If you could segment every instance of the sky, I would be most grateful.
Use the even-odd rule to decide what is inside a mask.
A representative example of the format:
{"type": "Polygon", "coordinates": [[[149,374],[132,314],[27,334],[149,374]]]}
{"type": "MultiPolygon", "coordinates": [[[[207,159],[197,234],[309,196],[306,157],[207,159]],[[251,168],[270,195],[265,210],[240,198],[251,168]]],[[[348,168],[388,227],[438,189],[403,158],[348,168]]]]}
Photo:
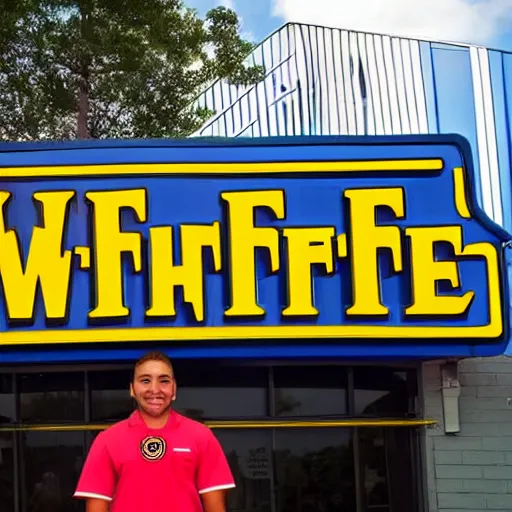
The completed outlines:
{"type": "Polygon", "coordinates": [[[187,5],[198,9],[201,16],[210,8],[220,5],[224,5],[235,10],[241,18],[245,35],[254,42],[258,42],[288,21],[301,22],[333,27],[448,41],[471,43],[512,51],[512,0],[184,0],[187,5]]]}

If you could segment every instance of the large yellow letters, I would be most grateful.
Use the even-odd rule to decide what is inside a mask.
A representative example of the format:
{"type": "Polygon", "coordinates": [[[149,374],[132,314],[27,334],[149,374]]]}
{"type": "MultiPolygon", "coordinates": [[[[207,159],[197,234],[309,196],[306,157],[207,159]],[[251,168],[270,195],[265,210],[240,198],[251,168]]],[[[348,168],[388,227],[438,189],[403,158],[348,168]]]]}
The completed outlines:
{"type": "Polygon", "coordinates": [[[266,313],[257,303],[255,248],[267,248],[270,254],[271,272],[276,272],[280,269],[279,252],[279,231],[273,227],[258,227],[254,226],[255,209],[264,207],[269,208],[275,215],[277,219],[284,219],[285,215],[284,206],[284,190],[265,190],[260,191],[226,192],[221,194],[222,199],[228,203],[230,260],[231,286],[231,307],[225,311],[225,316],[260,316],[266,313]]]}
{"type": "Polygon", "coordinates": [[[314,227],[312,228],[284,228],[283,235],[288,241],[287,261],[288,273],[288,288],[289,306],[282,311],[283,316],[315,316],[319,313],[313,302],[312,264],[324,264],[327,273],[332,273],[334,266],[333,243],[335,232],[335,227],[314,227]]]}
{"type": "Polygon", "coordinates": [[[202,322],[204,318],[204,273],[202,253],[204,247],[211,247],[213,254],[214,270],[218,272],[221,268],[220,222],[215,222],[211,225],[185,225],[180,228],[182,253],[182,265],[174,265],[173,248],[173,227],[167,226],[150,228],[151,267],[150,290],[150,307],[145,315],[152,317],[172,317],[176,315],[174,299],[174,290],[176,286],[182,286],[184,291],[184,298],[186,302],[191,304],[197,321],[202,322]]]}
{"type": "Polygon", "coordinates": [[[388,315],[388,308],[381,303],[378,262],[378,250],[384,248],[391,249],[394,271],[399,272],[403,269],[401,234],[398,226],[376,226],[376,208],[381,205],[391,208],[397,218],[404,218],[404,197],[402,188],[386,188],[384,189],[352,189],[346,190],[344,195],[350,201],[350,235],[352,274],[352,280],[354,304],[345,312],[349,315],[388,315]]]}
{"type": "Polygon", "coordinates": [[[441,227],[411,227],[406,229],[406,234],[411,238],[413,304],[405,310],[407,315],[423,315],[430,316],[459,315],[465,313],[474,296],[474,291],[469,291],[462,295],[437,295],[436,288],[437,282],[441,280],[448,280],[455,289],[460,286],[457,261],[435,261],[434,256],[434,243],[439,242],[447,242],[452,245],[456,256],[460,256],[462,252],[462,226],[443,226],[441,227]]]}
{"type": "Polygon", "coordinates": [[[120,222],[121,209],[132,209],[135,213],[139,222],[146,222],[146,192],[143,188],[132,190],[86,192],[86,197],[94,206],[94,239],[96,282],[96,306],[89,314],[89,318],[108,318],[125,317],[129,315],[129,309],[124,305],[123,272],[121,257],[123,253],[130,253],[133,258],[133,268],[135,272],[141,272],[141,248],[142,234],[133,232],[122,232],[120,222]]]}
{"type": "Polygon", "coordinates": [[[40,283],[47,319],[56,320],[65,320],[70,298],[69,294],[72,254],[69,250],[63,251],[63,242],[66,225],[66,218],[69,202],[75,195],[73,191],[36,192],[33,197],[41,206],[42,218],[41,226],[34,226],[26,266],[24,265],[19,244],[14,230],[6,230],[5,219],[5,210],[11,194],[5,191],[0,191],[0,274],[2,279],[8,316],[9,320],[22,321],[32,320],[34,312],[37,284],[40,283]]]}
{"type": "MultiPolygon", "coordinates": [[[[403,188],[346,189],[344,193],[349,213],[347,232],[336,232],[335,227],[321,226],[301,227],[275,222],[263,226],[255,220],[266,210],[274,221],[286,219],[284,190],[256,190],[224,192],[220,194],[227,211],[226,238],[222,237],[221,220],[212,219],[210,224],[192,224],[153,226],[149,229],[147,286],[149,290],[149,306],[145,316],[159,319],[176,317],[175,290],[181,286],[185,302],[191,305],[196,323],[207,319],[205,249],[212,252],[213,272],[225,271],[230,280],[231,302],[224,314],[228,317],[262,317],[266,312],[258,302],[258,279],[256,265],[256,250],[268,250],[271,273],[279,272],[279,280],[288,285],[288,300],[282,311],[282,317],[315,317],[322,313],[314,299],[313,266],[322,265],[328,275],[334,273],[336,259],[349,257],[352,271],[340,277],[352,284],[353,302],[345,313],[350,316],[384,316],[390,312],[383,302],[379,271],[379,252],[390,250],[393,270],[398,273],[410,265],[412,280],[412,304],[402,309],[409,317],[434,317],[463,315],[467,312],[475,295],[474,291],[438,294],[438,282],[447,281],[456,289],[462,289],[457,258],[467,256],[470,246],[463,247],[462,226],[407,227],[403,233],[398,225],[378,225],[377,208],[388,208],[398,220],[405,217],[405,199],[403,188]],[[438,261],[435,257],[435,245],[441,242],[450,244],[456,257],[451,261],[438,261]],[[179,236],[182,261],[177,265],[174,256],[179,236]],[[228,253],[229,265],[222,258],[228,253]],[[406,240],[410,250],[404,251],[406,240]]],[[[47,320],[64,321],[70,305],[73,251],[80,256],[80,268],[94,273],[95,303],[89,314],[90,319],[126,318],[130,312],[124,301],[124,282],[123,255],[131,255],[134,272],[141,272],[143,261],[142,233],[124,231],[121,222],[122,210],[132,210],[138,223],[147,222],[148,200],[145,189],[86,192],[85,197],[92,207],[91,225],[93,236],[90,247],[64,248],[67,230],[67,216],[75,191],[51,191],[34,193],[33,198],[41,212],[41,222],[33,228],[28,254],[24,257],[15,230],[7,227],[7,208],[12,194],[0,190],[0,274],[9,322],[29,322],[33,320],[37,292],[40,287],[47,320]],[[95,262],[90,269],[90,258],[95,262]]],[[[221,301],[223,297],[207,297],[221,301]]],[[[407,272],[399,279],[407,279],[407,272]]]]}

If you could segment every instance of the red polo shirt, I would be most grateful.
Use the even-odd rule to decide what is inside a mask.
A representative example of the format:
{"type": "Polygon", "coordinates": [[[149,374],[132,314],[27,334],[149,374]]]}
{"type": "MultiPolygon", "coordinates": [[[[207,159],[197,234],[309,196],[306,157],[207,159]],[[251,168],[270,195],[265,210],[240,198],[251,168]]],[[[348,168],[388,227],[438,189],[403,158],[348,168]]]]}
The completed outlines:
{"type": "Polygon", "coordinates": [[[147,426],[138,412],[134,412],[129,418],[114,425],[97,436],[86,459],[75,494],[76,498],[99,498],[112,502],[110,512],[202,512],[200,494],[211,491],[235,487],[234,480],[221,446],[209,428],[175,412],[171,413],[167,425],[161,429],[152,429],[147,426]]]}

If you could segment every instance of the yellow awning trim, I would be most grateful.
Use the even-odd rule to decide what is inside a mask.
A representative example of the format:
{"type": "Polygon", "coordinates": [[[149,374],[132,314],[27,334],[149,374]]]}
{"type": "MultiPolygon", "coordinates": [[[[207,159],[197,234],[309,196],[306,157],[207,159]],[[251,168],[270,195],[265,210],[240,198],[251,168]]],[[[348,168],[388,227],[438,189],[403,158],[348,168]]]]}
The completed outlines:
{"type": "MultiPolygon", "coordinates": [[[[271,420],[237,421],[205,421],[206,425],[213,429],[252,429],[275,428],[328,428],[343,427],[347,428],[356,427],[413,427],[432,426],[438,423],[438,420],[428,419],[402,419],[398,420],[374,419],[348,419],[344,420],[336,420],[296,421],[292,420],[276,421],[271,420]]],[[[81,425],[16,425],[0,426],[0,432],[15,432],[46,431],[50,432],[67,431],[98,431],[105,430],[113,424],[83,424],[81,425]]]]}

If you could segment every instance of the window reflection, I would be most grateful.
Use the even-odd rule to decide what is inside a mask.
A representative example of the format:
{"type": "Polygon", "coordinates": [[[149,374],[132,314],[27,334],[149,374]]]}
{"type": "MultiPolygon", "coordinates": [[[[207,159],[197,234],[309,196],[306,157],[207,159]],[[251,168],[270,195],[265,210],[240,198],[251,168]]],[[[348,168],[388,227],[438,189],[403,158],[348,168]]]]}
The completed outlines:
{"type": "Polygon", "coordinates": [[[271,432],[262,430],[246,430],[236,431],[219,429],[214,431],[225,452],[236,482],[236,488],[228,493],[228,511],[233,512],[268,512],[272,511],[271,502],[272,453],[271,432]]]}
{"type": "Polygon", "coordinates": [[[14,512],[15,508],[14,489],[14,434],[11,432],[0,432],[0,512],[14,512]]]}
{"type": "Polygon", "coordinates": [[[275,453],[277,500],[277,512],[341,512],[356,512],[356,499],[352,437],[352,429],[323,428],[325,429],[280,429],[275,431],[275,453]]]}
{"type": "Polygon", "coordinates": [[[121,420],[127,418],[134,409],[134,403],[129,394],[129,388],[132,377],[132,371],[128,369],[126,370],[100,371],[89,372],[89,384],[91,391],[91,417],[92,421],[112,421],[121,420]]]}
{"type": "Polygon", "coordinates": [[[188,416],[198,420],[214,418],[253,417],[263,417],[268,416],[267,394],[268,386],[268,369],[263,367],[228,366],[210,365],[201,366],[197,363],[188,363],[177,361],[174,368],[178,386],[177,397],[174,407],[178,411],[188,416]]]}
{"type": "Polygon", "coordinates": [[[84,421],[85,417],[84,404],[84,372],[60,372],[58,373],[28,373],[19,375],[20,402],[21,421],[29,423],[84,421]]]}
{"type": "Polygon", "coordinates": [[[355,395],[354,399],[356,415],[404,415],[414,412],[414,398],[416,394],[416,385],[413,372],[406,370],[402,371],[384,367],[355,367],[354,372],[354,379],[355,395]]]}
{"type": "Polygon", "coordinates": [[[80,501],[72,498],[84,460],[84,432],[25,432],[23,436],[22,446],[24,490],[22,494],[23,512],[84,512],[84,504],[80,501]]]}
{"type": "Polygon", "coordinates": [[[360,448],[360,462],[363,480],[364,500],[366,509],[378,512],[408,512],[418,509],[415,488],[414,453],[412,441],[413,430],[408,428],[359,428],[360,448]]]}
{"type": "Polygon", "coordinates": [[[11,423],[15,422],[16,411],[15,410],[15,398],[13,390],[13,376],[10,374],[4,374],[0,373],[0,424],[11,423]]]}
{"type": "Polygon", "coordinates": [[[285,366],[274,368],[275,402],[275,416],[330,416],[347,414],[346,381],[347,383],[346,369],[336,366],[285,366]]]}
{"type": "Polygon", "coordinates": [[[384,435],[382,429],[373,428],[371,429],[360,429],[359,435],[360,439],[360,446],[361,464],[363,476],[364,494],[364,499],[367,509],[375,510],[377,512],[389,512],[389,499],[387,471],[386,449],[384,435]]]}

